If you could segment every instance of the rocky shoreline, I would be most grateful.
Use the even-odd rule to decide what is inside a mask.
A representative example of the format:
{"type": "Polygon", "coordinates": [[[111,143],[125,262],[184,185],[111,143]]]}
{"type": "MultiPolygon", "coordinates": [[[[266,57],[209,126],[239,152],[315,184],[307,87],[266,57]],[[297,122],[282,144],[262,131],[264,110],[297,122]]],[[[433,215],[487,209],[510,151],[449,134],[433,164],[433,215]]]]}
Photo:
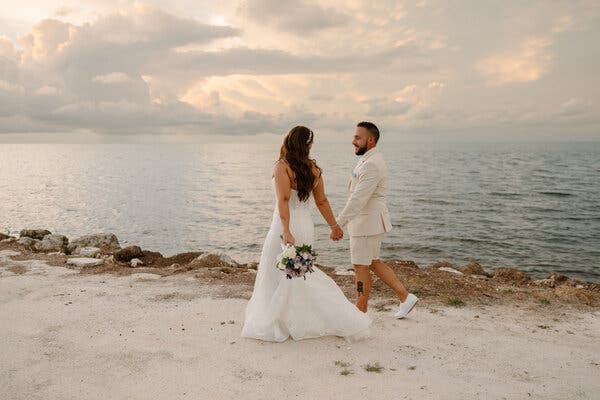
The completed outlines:
{"type": "MultiPolygon", "coordinates": [[[[81,274],[102,274],[125,275],[145,273],[167,276],[178,274],[189,274],[202,283],[216,283],[227,286],[244,286],[246,290],[228,292],[230,297],[247,298],[255,279],[257,263],[240,264],[224,254],[201,252],[187,252],[168,257],[154,251],[144,250],[137,246],[121,248],[117,236],[111,233],[103,233],[88,235],[72,240],[44,229],[21,230],[18,238],[0,233],[0,250],[12,250],[11,256],[3,259],[0,263],[7,271],[17,274],[24,273],[27,268],[26,260],[42,260],[50,265],[78,269],[81,274]]],[[[573,279],[563,275],[552,273],[544,279],[534,280],[525,272],[512,268],[498,268],[489,272],[475,262],[460,267],[443,261],[427,267],[420,267],[414,261],[400,260],[386,260],[410,290],[415,293],[427,304],[445,304],[450,306],[511,304],[520,307],[547,309],[555,307],[573,307],[583,311],[600,308],[600,284],[573,279]]],[[[321,269],[334,279],[349,298],[353,298],[353,270],[343,268],[331,268],[319,265],[321,269]]],[[[372,293],[375,306],[384,310],[390,305],[397,303],[392,292],[381,281],[374,279],[372,293]]]]}

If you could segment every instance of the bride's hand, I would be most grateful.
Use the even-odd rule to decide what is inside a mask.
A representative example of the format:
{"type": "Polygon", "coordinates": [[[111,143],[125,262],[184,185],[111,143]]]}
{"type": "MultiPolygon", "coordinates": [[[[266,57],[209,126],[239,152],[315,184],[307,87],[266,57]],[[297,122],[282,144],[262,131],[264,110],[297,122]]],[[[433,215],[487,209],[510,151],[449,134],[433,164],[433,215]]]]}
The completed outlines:
{"type": "Polygon", "coordinates": [[[330,239],[334,241],[337,241],[343,238],[344,234],[343,230],[336,224],[335,226],[331,228],[330,239]]]}
{"type": "Polygon", "coordinates": [[[293,235],[288,231],[289,232],[284,232],[282,238],[284,244],[290,244],[295,245],[295,239],[293,235]]]}

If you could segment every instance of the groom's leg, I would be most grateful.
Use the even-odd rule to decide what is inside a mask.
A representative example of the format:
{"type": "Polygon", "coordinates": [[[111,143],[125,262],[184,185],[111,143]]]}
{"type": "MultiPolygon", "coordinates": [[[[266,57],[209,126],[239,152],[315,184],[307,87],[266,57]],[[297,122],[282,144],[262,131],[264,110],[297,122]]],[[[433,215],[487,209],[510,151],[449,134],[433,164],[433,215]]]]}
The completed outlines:
{"type": "Polygon", "coordinates": [[[368,305],[368,301],[371,288],[371,278],[370,267],[366,265],[354,265],[355,277],[355,283],[356,305],[358,309],[365,313],[367,312],[368,305]]]}
{"type": "Polygon", "coordinates": [[[371,288],[371,280],[370,265],[373,259],[370,253],[369,240],[369,236],[350,236],[350,245],[351,261],[354,266],[355,276],[355,284],[356,304],[357,308],[363,312],[367,313],[369,295],[371,288]]]}
{"type": "Polygon", "coordinates": [[[391,288],[402,302],[406,300],[408,293],[406,289],[402,284],[392,269],[386,264],[382,262],[378,259],[372,261],[370,268],[383,282],[391,288]]]}

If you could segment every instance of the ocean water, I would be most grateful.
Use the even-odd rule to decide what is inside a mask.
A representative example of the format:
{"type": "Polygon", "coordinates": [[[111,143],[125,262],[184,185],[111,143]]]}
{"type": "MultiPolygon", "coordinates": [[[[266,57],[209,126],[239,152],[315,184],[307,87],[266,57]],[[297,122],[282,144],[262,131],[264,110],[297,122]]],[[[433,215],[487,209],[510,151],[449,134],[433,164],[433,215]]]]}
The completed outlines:
{"type": "MultiPolygon", "coordinates": [[[[270,180],[272,165],[278,155],[279,144],[0,144],[0,231],[14,233],[24,228],[45,228],[72,238],[95,232],[111,232],[117,235],[122,245],[134,244],[169,255],[186,251],[224,251],[241,262],[258,261],[264,237],[270,224],[275,203],[270,180]]],[[[476,260],[485,268],[516,267],[540,278],[554,271],[585,280],[600,281],[600,143],[383,143],[379,144],[388,164],[388,201],[394,228],[384,239],[382,257],[414,260],[423,267],[437,261],[447,261],[458,264],[476,260]]],[[[312,154],[324,171],[326,190],[335,213],[339,213],[345,204],[347,182],[356,160],[350,143],[317,143],[312,154]]],[[[348,241],[335,243],[328,240],[328,229],[315,207],[313,214],[317,229],[317,247],[321,263],[332,266],[349,265],[348,241]]]]}

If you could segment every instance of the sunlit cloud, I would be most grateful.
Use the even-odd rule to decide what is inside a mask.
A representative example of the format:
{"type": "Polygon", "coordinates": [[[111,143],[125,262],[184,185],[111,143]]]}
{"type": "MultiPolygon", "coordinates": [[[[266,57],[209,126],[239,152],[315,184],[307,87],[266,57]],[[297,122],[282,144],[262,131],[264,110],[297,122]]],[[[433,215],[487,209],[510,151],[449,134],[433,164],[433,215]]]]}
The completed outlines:
{"type": "Polygon", "coordinates": [[[35,90],[35,94],[40,95],[55,95],[59,94],[59,89],[53,86],[45,85],[35,90]]]}
{"type": "Polygon", "coordinates": [[[240,3],[238,10],[238,14],[244,18],[252,20],[259,24],[273,26],[280,30],[304,35],[327,29],[337,27],[347,24],[351,19],[337,8],[332,6],[322,6],[316,3],[305,1],[258,0],[247,0],[240,3]]]}
{"type": "Polygon", "coordinates": [[[510,53],[504,53],[487,57],[477,63],[474,67],[480,74],[486,78],[488,84],[494,86],[499,86],[514,83],[519,83],[536,81],[548,71],[552,57],[549,51],[551,43],[548,39],[542,38],[531,38],[524,41],[521,45],[518,51],[510,53]]]}

